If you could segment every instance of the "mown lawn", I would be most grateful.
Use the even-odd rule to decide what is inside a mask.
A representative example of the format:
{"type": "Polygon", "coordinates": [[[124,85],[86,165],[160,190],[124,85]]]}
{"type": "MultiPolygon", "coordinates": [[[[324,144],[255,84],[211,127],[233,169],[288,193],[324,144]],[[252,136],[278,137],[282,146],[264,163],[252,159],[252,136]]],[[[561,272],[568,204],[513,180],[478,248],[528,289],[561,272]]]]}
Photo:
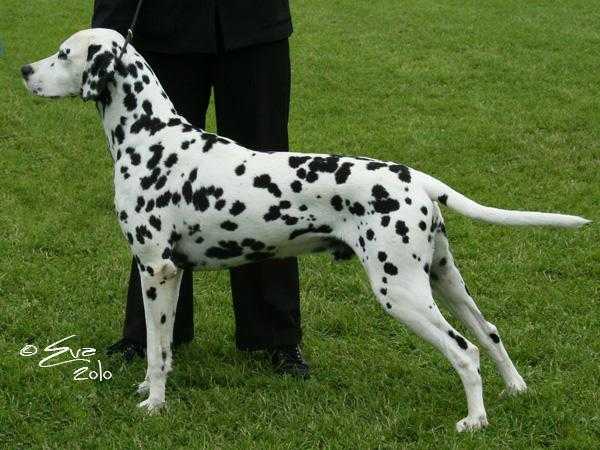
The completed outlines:
{"type": "MultiPolygon", "coordinates": [[[[596,224],[582,230],[510,229],[473,222],[446,210],[445,215],[456,258],[483,312],[499,327],[511,356],[530,386],[529,394],[515,398],[498,398],[503,386],[489,359],[481,359],[490,428],[480,433],[458,435],[453,424],[467,413],[462,386],[446,360],[382,312],[370,293],[366,279],[357,263],[333,264],[327,255],[302,258],[304,350],[312,365],[312,379],[302,382],[272,375],[267,359],[237,352],[233,344],[233,320],[226,272],[196,275],[197,339],[176,354],[176,367],[168,382],[169,408],[159,416],[147,417],[135,408],[134,384],[143,378],[144,362],[127,365],[103,355],[104,348],[119,337],[130,256],[113,214],[111,164],[94,106],[77,100],[53,101],[29,97],[19,80],[19,65],[48,56],[70,33],[88,26],[92,2],[43,0],[1,0],[0,39],[5,45],[0,71],[0,446],[11,448],[182,448],[512,448],[597,448],[600,441],[600,306],[600,231],[596,224]],[[73,347],[97,347],[102,365],[114,375],[109,381],[73,381],[73,364],[49,368],[37,367],[40,356],[22,357],[18,352],[27,342],[42,347],[74,333],[73,347]]],[[[295,150],[342,153],[397,160],[433,174],[481,202],[504,207],[575,213],[600,221],[600,10],[596,1],[418,1],[294,0],[292,146],[295,150]]]]}

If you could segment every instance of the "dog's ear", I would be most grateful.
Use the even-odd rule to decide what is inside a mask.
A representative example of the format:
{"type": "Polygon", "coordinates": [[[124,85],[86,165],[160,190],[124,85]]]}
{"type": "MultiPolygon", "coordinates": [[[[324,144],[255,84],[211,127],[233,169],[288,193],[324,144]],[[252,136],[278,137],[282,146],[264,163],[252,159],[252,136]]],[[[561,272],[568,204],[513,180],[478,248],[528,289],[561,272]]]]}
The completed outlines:
{"type": "Polygon", "coordinates": [[[105,48],[102,45],[92,44],[88,46],[87,58],[82,76],[81,96],[83,100],[98,100],[106,88],[108,83],[114,81],[115,71],[115,61],[116,59],[115,52],[105,48]]]}

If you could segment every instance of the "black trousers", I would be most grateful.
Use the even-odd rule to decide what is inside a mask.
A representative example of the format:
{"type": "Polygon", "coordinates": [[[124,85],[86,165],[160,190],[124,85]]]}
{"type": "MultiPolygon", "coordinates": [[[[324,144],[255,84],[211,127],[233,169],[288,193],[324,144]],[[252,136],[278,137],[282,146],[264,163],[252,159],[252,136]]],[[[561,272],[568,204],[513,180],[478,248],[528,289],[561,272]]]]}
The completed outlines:
{"type": "MultiPolygon", "coordinates": [[[[260,150],[288,151],[288,136],[287,131],[290,97],[290,64],[288,39],[217,54],[190,54],[176,55],[141,51],[155,72],[178,112],[195,126],[203,128],[212,89],[214,94],[218,134],[233,139],[245,147],[260,150]]],[[[229,270],[236,326],[235,334],[237,347],[242,350],[261,350],[283,345],[298,345],[301,339],[298,265],[295,257],[245,265],[229,270]]],[[[146,339],[145,319],[139,272],[134,259],[131,268],[123,337],[145,345],[146,339]]],[[[174,327],[174,344],[190,341],[194,336],[192,271],[186,270],[183,275],[174,327]]]]}

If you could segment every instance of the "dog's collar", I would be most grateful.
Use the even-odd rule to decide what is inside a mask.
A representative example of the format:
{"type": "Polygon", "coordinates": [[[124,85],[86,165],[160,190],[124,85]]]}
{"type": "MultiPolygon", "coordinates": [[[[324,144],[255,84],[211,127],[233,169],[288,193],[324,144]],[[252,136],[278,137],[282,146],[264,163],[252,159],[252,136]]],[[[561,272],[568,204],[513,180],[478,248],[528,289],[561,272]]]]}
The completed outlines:
{"type": "Polygon", "coordinates": [[[116,63],[119,64],[126,49],[129,44],[133,38],[133,31],[135,27],[141,7],[143,0],[138,0],[138,1],[132,20],[131,24],[127,31],[127,34],[125,38],[125,42],[118,57],[117,58],[116,63]]]}

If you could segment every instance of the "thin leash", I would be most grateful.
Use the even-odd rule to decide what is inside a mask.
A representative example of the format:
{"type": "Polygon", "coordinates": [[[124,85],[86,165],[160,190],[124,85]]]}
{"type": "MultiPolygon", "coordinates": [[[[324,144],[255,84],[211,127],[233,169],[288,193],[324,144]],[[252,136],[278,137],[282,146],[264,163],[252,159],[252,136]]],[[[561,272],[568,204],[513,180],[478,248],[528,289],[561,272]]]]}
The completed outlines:
{"type": "Polygon", "coordinates": [[[127,47],[133,38],[133,31],[135,27],[138,17],[143,1],[144,0],[138,0],[138,2],[133,17],[131,24],[127,31],[127,35],[125,39],[125,42],[117,59],[116,63],[120,63],[123,55],[127,47]]]}

